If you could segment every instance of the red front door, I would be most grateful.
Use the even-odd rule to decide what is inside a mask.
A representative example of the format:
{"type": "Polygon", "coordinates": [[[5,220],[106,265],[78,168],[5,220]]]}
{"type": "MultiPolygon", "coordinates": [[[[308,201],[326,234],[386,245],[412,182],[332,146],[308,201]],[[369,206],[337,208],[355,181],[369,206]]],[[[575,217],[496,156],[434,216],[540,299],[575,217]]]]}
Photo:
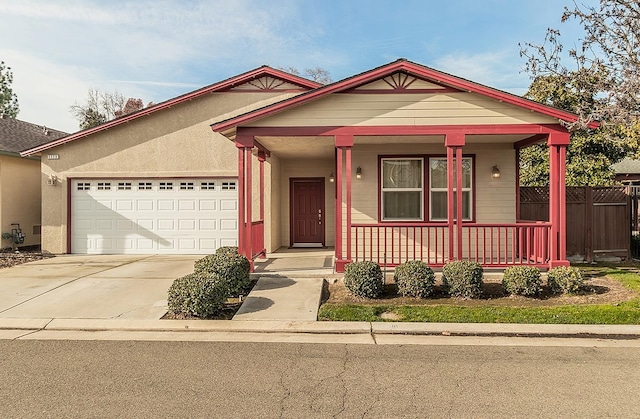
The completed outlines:
{"type": "Polygon", "coordinates": [[[325,222],[324,199],[324,179],[320,178],[307,178],[303,179],[291,179],[291,245],[315,245],[324,246],[325,242],[325,230],[324,226],[325,222]]]}

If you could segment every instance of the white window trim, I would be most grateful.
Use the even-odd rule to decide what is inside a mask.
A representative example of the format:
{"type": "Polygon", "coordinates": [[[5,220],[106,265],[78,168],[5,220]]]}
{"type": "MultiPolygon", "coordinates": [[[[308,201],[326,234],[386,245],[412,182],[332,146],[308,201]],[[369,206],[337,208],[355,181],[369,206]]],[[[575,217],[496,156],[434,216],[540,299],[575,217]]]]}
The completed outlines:
{"type": "MultiPolygon", "coordinates": [[[[448,220],[448,218],[434,218],[432,214],[433,202],[432,192],[448,192],[448,187],[442,188],[433,188],[431,185],[431,162],[434,160],[442,160],[446,162],[447,158],[439,157],[431,157],[429,160],[429,186],[428,184],[429,192],[429,221],[439,222],[448,220]]],[[[468,160],[471,162],[470,179],[470,187],[463,187],[461,192],[469,192],[469,213],[470,217],[463,217],[462,221],[472,221],[474,216],[473,199],[474,193],[473,189],[474,181],[473,177],[474,173],[474,161],[472,157],[463,157],[462,160],[468,160]]],[[[457,192],[457,186],[455,183],[452,191],[457,192]]],[[[458,214],[454,214],[454,220],[457,215],[458,214]]]]}
{"type": "Polygon", "coordinates": [[[398,222],[407,221],[412,222],[424,220],[424,200],[425,178],[425,159],[422,157],[402,157],[388,157],[380,159],[380,215],[382,221],[393,222],[398,222]],[[384,161],[398,161],[403,160],[407,161],[412,160],[417,160],[421,161],[421,180],[422,188],[384,188],[384,169],[383,171],[384,161]],[[384,212],[384,202],[385,192],[415,192],[420,191],[420,214],[419,218],[386,218],[384,212]]]}

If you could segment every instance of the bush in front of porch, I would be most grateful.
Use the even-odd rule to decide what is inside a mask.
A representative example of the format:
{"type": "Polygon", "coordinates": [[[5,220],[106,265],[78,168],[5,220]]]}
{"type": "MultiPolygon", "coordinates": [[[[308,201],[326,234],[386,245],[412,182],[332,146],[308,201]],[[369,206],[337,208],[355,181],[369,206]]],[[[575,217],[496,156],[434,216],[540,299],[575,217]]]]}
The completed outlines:
{"type": "Polygon", "coordinates": [[[344,275],[344,283],[346,288],[357,297],[368,298],[377,298],[382,294],[384,283],[382,272],[380,267],[377,263],[370,261],[360,261],[351,263],[346,265],[344,275]]]}

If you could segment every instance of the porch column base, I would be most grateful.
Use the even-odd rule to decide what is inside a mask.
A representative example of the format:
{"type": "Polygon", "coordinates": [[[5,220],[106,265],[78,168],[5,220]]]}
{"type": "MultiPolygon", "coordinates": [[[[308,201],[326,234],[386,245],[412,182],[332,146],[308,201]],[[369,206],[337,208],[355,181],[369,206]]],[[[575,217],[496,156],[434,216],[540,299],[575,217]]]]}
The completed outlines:
{"type": "Polygon", "coordinates": [[[344,273],[346,265],[353,262],[352,260],[343,259],[341,260],[336,260],[335,263],[335,271],[338,273],[344,273]]]}
{"type": "Polygon", "coordinates": [[[568,267],[570,266],[570,262],[567,260],[550,260],[549,263],[549,268],[551,269],[557,267],[568,267]]]}

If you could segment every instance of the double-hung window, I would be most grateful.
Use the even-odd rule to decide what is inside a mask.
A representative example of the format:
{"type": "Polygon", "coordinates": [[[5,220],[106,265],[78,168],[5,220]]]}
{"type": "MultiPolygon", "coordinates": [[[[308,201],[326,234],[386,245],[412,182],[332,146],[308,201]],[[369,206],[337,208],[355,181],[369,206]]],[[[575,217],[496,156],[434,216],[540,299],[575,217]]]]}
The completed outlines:
{"type": "MultiPolygon", "coordinates": [[[[447,220],[447,160],[446,158],[429,158],[429,187],[430,221],[442,221],[447,220]]],[[[473,219],[472,208],[473,196],[472,183],[472,167],[473,161],[471,157],[463,157],[462,162],[462,215],[463,221],[469,221],[473,219]]],[[[454,176],[454,218],[457,217],[457,182],[454,176]]],[[[454,162],[454,174],[455,172],[455,160],[454,162]]]]}
{"type": "Polygon", "coordinates": [[[424,219],[424,158],[382,158],[381,163],[381,187],[381,216],[383,221],[420,221],[424,219]]]}

